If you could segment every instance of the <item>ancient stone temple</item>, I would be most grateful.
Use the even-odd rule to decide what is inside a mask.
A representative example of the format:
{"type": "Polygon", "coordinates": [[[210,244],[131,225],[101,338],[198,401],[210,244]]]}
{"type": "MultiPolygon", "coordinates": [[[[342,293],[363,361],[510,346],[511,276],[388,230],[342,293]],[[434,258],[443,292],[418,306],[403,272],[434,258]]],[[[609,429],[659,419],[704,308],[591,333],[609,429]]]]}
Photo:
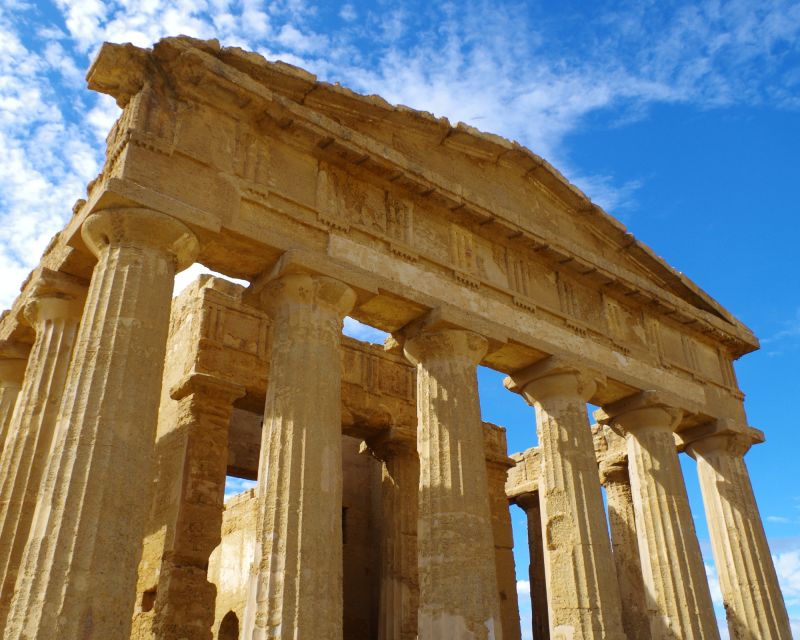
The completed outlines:
{"type": "Polygon", "coordinates": [[[534,639],[719,639],[678,455],[695,459],[732,639],[789,639],[789,623],[746,468],[744,454],[764,436],[748,425],[732,362],[759,347],[751,332],[687,278],[671,268],[539,157],[501,138],[324,83],[302,70],[212,42],[173,37],[147,49],[107,43],[88,72],[89,88],[112,95],[124,111],[108,136],[105,164],[0,321],[0,632],[6,639],[75,640],[519,640],[520,634],[509,504],[527,513],[534,639]],[[507,373],[506,387],[530,403],[530,450],[508,456],[504,428],[481,421],[476,371],[479,365],[507,373]],[[341,336],[345,315],[391,334],[383,348],[341,336]],[[195,262],[250,285],[203,276],[173,300],[174,275],[195,262]],[[257,480],[257,487],[223,502],[226,476],[257,480]]]}

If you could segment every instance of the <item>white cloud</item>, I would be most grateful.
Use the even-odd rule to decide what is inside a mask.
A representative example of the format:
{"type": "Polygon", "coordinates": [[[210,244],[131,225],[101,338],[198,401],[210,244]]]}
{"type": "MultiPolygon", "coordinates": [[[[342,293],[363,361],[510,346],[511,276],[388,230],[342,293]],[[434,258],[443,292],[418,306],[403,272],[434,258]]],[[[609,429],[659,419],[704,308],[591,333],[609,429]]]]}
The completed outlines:
{"type": "Polygon", "coordinates": [[[517,584],[517,592],[519,597],[521,598],[526,594],[529,598],[530,592],[530,582],[523,580],[518,580],[516,584],[517,584]]]}
{"type": "Polygon", "coordinates": [[[717,573],[715,568],[707,562],[704,566],[711,593],[712,601],[715,605],[720,607],[723,606],[723,598],[717,573]]]}
{"type": "Polygon", "coordinates": [[[358,15],[354,6],[349,3],[345,3],[341,8],[339,14],[340,18],[348,22],[351,22],[357,19],[358,15]]]}
{"type": "Polygon", "coordinates": [[[344,335],[366,342],[382,345],[389,334],[372,327],[364,324],[350,317],[344,318],[343,331],[344,335]]]}
{"type": "Polygon", "coordinates": [[[227,502],[232,497],[257,486],[257,482],[245,479],[228,476],[226,480],[224,496],[224,501],[227,502]]]}
{"type": "MultiPolygon", "coordinates": [[[[800,548],[775,554],[773,559],[781,588],[786,604],[788,608],[800,608],[800,548]]],[[[796,612],[800,615],[800,610],[796,612]]]]}
{"type": "MultiPolygon", "coordinates": [[[[103,154],[101,141],[118,111],[112,100],[79,90],[86,67],[104,39],[150,46],[162,36],[183,33],[264,52],[360,90],[519,140],[544,156],[614,214],[634,207],[639,182],[635,179],[620,184],[614,176],[588,175],[575,166],[564,144],[565,137],[581,128],[589,114],[611,111],[620,122],[645,117],[652,104],[684,102],[704,107],[740,102],[800,107],[800,71],[784,63],[788,54],[796,54],[800,37],[800,6],[790,0],[769,0],[756,4],[741,0],[721,4],[711,0],[666,11],[659,4],[631,2],[590,22],[572,23],[567,35],[544,23],[531,23],[516,6],[479,0],[458,4],[433,2],[416,12],[405,7],[358,12],[347,3],[339,10],[346,27],[338,32],[319,22],[315,4],[306,1],[212,0],[53,0],[60,16],[48,22],[30,3],[6,2],[0,8],[0,234],[0,261],[9,284],[0,284],[0,307],[9,305],[21,278],[35,263],[49,239],[67,220],[74,200],[84,196],[85,185],[97,173],[103,154]]],[[[776,339],[797,334],[793,324],[775,335],[776,339]]]]}
{"type": "Polygon", "coordinates": [[[199,263],[195,263],[176,275],[173,290],[173,297],[179,295],[187,287],[191,284],[201,275],[211,275],[245,287],[249,285],[247,281],[230,277],[210,269],[199,263]]]}

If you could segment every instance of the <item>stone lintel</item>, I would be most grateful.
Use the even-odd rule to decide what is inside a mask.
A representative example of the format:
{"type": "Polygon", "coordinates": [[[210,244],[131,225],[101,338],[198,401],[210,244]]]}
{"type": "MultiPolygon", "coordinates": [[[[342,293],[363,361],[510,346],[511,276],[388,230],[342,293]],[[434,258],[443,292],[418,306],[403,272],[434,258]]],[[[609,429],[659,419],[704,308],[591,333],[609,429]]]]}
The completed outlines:
{"type": "Polygon", "coordinates": [[[326,257],[301,249],[290,249],[282,254],[271,269],[267,269],[254,279],[251,284],[244,292],[242,298],[244,303],[260,306],[269,284],[282,276],[300,274],[323,276],[338,280],[347,285],[356,293],[356,307],[365,303],[379,294],[377,287],[373,283],[368,274],[360,273],[358,269],[341,264],[326,257]]]}
{"type": "Polygon", "coordinates": [[[579,366],[558,356],[549,356],[524,369],[516,372],[504,379],[504,386],[509,390],[516,393],[524,394],[524,389],[531,383],[550,376],[568,374],[576,375],[579,379],[581,385],[592,383],[599,387],[605,384],[606,376],[597,371],[579,366]]]}

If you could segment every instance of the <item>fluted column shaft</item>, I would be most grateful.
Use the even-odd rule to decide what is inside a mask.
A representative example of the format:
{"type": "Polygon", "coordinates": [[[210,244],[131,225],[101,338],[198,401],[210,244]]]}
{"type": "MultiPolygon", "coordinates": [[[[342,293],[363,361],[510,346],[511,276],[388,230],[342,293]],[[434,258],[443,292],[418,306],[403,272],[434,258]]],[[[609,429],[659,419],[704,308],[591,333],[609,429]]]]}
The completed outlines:
{"type": "Polygon", "coordinates": [[[644,402],[626,410],[608,410],[612,420],[626,432],[629,471],[635,512],[636,527],[650,623],[651,637],[655,640],[707,640],[719,637],[708,584],[677,453],[673,430],[681,413],[659,404],[649,406],[644,402]]]}
{"type": "Polygon", "coordinates": [[[254,640],[277,639],[342,640],[342,551],[341,354],[342,319],[355,303],[355,293],[343,283],[327,277],[296,274],[281,276],[260,295],[273,321],[271,364],[266,398],[258,490],[259,512],[257,549],[243,637],[254,640]]]}
{"type": "Polygon", "coordinates": [[[155,606],[154,637],[158,640],[211,640],[215,609],[216,587],[207,580],[209,556],[220,543],[228,456],[228,436],[234,401],[245,394],[244,388],[207,375],[195,373],[171,391],[171,397],[179,403],[177,414],[179,423],[174,428],[183,445],[184,463],[178,466],[180,490],[174,521],[170,524],[160,571],[155,606]]]}
{"type": "Polygon", "coordinates": [[[542,468],[539,483],[539,493],[542,515],[551,637],[577,640],[624,639],[621,621],[619,591],[614,568],[586,403],[596,389],[596,378],[555,362],[546,361],[516,375],[505,383],[511,388],[519,390],[536,409],[539,446],[542,468]]]}
{"type": "Polygon", "coordinates": [[[751,445],[746,434],[724,434],[706,438],[692,444],[687,450],[696,460],[711,541],[732,640],[787,639],[791,637],[790,624],[745,462],[744,455],[751,445]]]}
{"type": "Polygon", "coordinates": [[[459,330],[441,330],[421,333],[405,342],[405,355],[417,366],[418,448],[420,463],[418,550],[420,593],[418,636],[420,640],[438,640],[445,638],[456,640],[500,640],[502,634],[483,433],[478,395],[476,366],[487,350],[487,341],[475,333],[459,330]]]}
{"type": "MultiPolygon", "coordinates": [[[[8,432],[16,402],[23,382],[27,360],[20,358],[1,358],[0,363],[0,453],[4,449],[8,438],[8,432]]],[[[2,473],[2,466],[0,466],[0,473],[2,473]]]]}
{"type": "Polygon", "coordinates": [[[378,640],[415,640],[417,636],[417,615],[419,603],[419,589],[417,563],[417,525],[419,478],[419,459],[413,443],[393,442],[372,446],[375,455],[383,462],[382,475],[382,520],[380,548],[381,573],[379,615],[378,640]]]}
{"type": "Polygon", "coordinates": [[[618,461],[611,465],[600,464],[601,479],[605,488],[612,548],[621,598],[623,627],[627,638],[631,640],[650,640],[650,632],[636,528],[634,507],[627,462],[618,461]]]}
{"type": "Polygon", "coordinates": [[[56,425],[54,455],[47,470],[22,563],[6,631],[6,639],[128,640],[134,602],[137,564],[141,551],[148,495],[141,481],[149,478],[167,336],[174,274],[193,261],[198,242],[184,225],[167,216],[143,209],[120,209],[93,214],[83,223],[82,236],[97,258],[56,425]]]}
{"type": "Polygon", "coordinates": [[[10,605],[23,552],[27,541],[39,494],[40,485],[50,458],[56,421],[66,380],[83,304],[83,295],[73,298],[48,295],[35,298],[26,308],[26,315],[35,329],[36,337],[29,359],[25,379],[9,430],[8,442],[0,458],[0,631],[4,628],[10,605]]]}
{"type": "Polygon", "coordinates": [[[514,500],[524,511],[527,517],[527,526],[529,557],[529,574],[530,594],[532,609],[532,636],[534,640],[549,640],[550,636],[545,563],[542,533],[542,522],[539,496],[538,492],[533,492],[519,496],[514,500]]]}

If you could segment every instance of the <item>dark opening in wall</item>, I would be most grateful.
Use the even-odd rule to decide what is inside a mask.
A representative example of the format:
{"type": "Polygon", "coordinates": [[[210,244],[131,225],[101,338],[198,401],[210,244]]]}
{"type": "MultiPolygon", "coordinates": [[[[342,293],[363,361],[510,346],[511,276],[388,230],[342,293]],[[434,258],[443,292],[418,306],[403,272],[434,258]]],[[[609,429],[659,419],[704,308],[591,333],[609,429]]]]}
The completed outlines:
{"type": "Polygon", "coordinates": [[[239,636],[239,621],[235,612],[229,611],[224,617],[220,625],[218,637],[218,640],[238,640],[239,636]]]}
{"type": "Polygon", "coordinates": [[[141,608],[143,612],[148,612],[152,610],[154,606],[155,601],[157,592],[155,586],[154,588],[144,591],[142,595],[141,608]]]}

